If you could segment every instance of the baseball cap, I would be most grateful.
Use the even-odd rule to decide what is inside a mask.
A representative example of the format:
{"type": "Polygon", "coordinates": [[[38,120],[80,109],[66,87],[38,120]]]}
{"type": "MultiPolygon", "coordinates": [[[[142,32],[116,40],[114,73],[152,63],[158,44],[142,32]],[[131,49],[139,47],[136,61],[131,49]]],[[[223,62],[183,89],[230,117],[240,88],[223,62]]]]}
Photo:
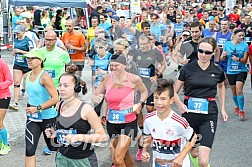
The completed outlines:
{"type": "Polygon", "coordinates": [[[186,35],[189,36],[191,35],[190,31],[186,30],[185,29],[182,33],[182,36],[186,35]]]}
{"type": "Polygon", "coordinates": [[[46,58],[44,52],[40,49],[32,49],[32,50],[28,52],[28,53],[24,55],[26,58],[30,58],[35,57],[41,59],[43,61],[45,61],[46,58]]]}
{"type": "Polygon", "coordinates": [[[234,29],[235,28],[235,24],[231,23],[229,27],[230,29],[234,29]]]}
{"type": "Polygon", "coordinates": [[[122,63],[120,64],[127,65],[127,62],[125,56],[122,54],[114,53],[116,54],[112,55],[111,60],[113,62],[122,63]]]}
{"type": "Polygon", "coordinates": [[[113,19],[117,21],[119,21],[120,18],[119,17],[114,15],[114,16],[111,17],[111,19],[113,19]]]}
{"type": "Polygon", "coordinates": [[[20,31],[25,32],[25,30],[24,26],[20,25],[18,25],[14,28],[13,33],[19,33],[22,32],[20,31]]]}
{"type": "Polygon", "coordinates": [[[185,27],[190,26],[190,23],[189,22],[185,22],[184,25],[185,27]]]}
{"type": "Polygon", "coordinates": [[[222,11],[225,9],[223,7],[219,7],[219,10],[222,11]]]}

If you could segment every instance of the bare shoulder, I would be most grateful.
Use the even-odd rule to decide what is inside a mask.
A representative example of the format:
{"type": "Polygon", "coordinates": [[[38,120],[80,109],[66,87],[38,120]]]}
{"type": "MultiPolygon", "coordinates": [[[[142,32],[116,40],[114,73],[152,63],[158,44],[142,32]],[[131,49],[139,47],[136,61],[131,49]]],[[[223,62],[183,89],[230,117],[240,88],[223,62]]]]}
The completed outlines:
{"type": "Polygon", "coordinates": [[[141,80],[141,78],[137,75],[129,73],[130,78],[132,83],[135,83],[133,84],[140,82],[141,80]]]}
{"type": "Polygon", "coordinates": [[[86,103],[86,105],[85,103],[81,110],[81,116],[84,120],[88,120],[88,117],[92,116],[96,113],[95,112],[93,108],[90,104],[86,103]]]}

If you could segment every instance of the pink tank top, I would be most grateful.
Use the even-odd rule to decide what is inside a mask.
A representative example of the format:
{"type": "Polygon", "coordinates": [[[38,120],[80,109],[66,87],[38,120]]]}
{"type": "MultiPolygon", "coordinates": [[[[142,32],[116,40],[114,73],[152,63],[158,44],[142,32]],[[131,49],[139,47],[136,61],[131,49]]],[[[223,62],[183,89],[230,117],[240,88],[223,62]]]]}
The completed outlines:
{"type": "Polygon", "coordinates": [[[117,88],[116,87],[112,85],[113,74],[112,73],[109,77],[109,78],[106,89],[106,94],[105,96],[108,104],[108,108],[110,109],[117,110],[123,110],[131,108],[133,108],[134,102],[134,89],[129,85],[131,84],[129,74],[127,76],[127,81],[128,79],[127,85],[129,86],[124,86],[117,88]]]}

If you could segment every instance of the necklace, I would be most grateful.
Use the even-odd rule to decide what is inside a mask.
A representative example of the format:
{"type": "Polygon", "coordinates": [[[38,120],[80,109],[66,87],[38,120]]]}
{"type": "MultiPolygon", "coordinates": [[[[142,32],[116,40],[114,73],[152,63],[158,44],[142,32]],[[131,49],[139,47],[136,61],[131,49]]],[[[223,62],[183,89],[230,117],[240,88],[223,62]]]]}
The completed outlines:
{"type": "Polygon", "coordinates": [[[77,98],[75,96],[73,99],[63,104],[62,108],[77,98]]]}

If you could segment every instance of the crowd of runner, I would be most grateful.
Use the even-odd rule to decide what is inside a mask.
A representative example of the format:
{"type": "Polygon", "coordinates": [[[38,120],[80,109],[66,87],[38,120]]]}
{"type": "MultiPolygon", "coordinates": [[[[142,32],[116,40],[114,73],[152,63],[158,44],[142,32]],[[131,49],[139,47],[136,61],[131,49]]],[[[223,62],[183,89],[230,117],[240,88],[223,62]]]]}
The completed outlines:
{"type": "Polygon", "coordinates": [[[242,121],[246,120],[244,108],[244,100],[243,89],[249,70],[252,78],[252,19],[252,8],[251,1],[238,1],[232,9],[227,10],[225,2],[220,0],[199,2],[195,1],[141,1],[141,12],[133,14],[129,17],[117,15],[118,3],[111,4],[108,0],[92,2],[89,6],[91,10],[87,21],[83,15],[83,11],[75,9],[75,19],[69,19],[69,9],[43,8],[28,7],[24,8],[14,8],[11,17],[11,24],[13,35],[13,75],[4,60],[0,57],[0,155],[9,154],[10,148],[7,137],[7,131],[3,123],[8,108],[17,111],[21,110],[19,102],[27,94],[29,100],[25,109],[27,116],[25,135],[25,165],[31,167],[36,165],[35,152],[42,132],[47,146],[44,151],[47,155],[56,150],[56,166],[87,167],[94,167],[98,166],[99,157],[96,157],[94,145],[98,146],[104,142],[110,140],[111,166],[118,167],[134,167],[134,160],[148,162],[152,159],[152,167],[189,167],[191,163],[195,167],[210,167],[209,160],[216,130],[219,110],[223,121],[228,121],[228,116],[225,107],[225,89],[230,86],[232,92],[234,104],[234,113],[242,121]],[[177,77],[172,80],[163,78],[171,61],[178,64],[177,77]],[[82,75],[88,75],[83,66],[88,64],[92,70],[92,88],[87,88],[85,81],[80,79],[82,75]],[[92,91],[92,99],[93,105],[88,104],[81,100],[79,93],[85,95],[88,91],[92,91]],[[138,150],[134,159],[130,152],[129,148],[133,140],[137,140],[138,150]],[[178,113],[169,107],[172,103],[176,104],[178,113]],[[178,94],[181,88],[184,95],[181,100],[178,94]],[[10,91],[10,85],[14,85],[14,90],[10,91]],[[78,31],[82,28],[87,28],[87,31],[78,31]],[[215,101],[219,99],[219,108],[215,101]],[[86,26],[89,21],[90,27],[86,26]]]}

